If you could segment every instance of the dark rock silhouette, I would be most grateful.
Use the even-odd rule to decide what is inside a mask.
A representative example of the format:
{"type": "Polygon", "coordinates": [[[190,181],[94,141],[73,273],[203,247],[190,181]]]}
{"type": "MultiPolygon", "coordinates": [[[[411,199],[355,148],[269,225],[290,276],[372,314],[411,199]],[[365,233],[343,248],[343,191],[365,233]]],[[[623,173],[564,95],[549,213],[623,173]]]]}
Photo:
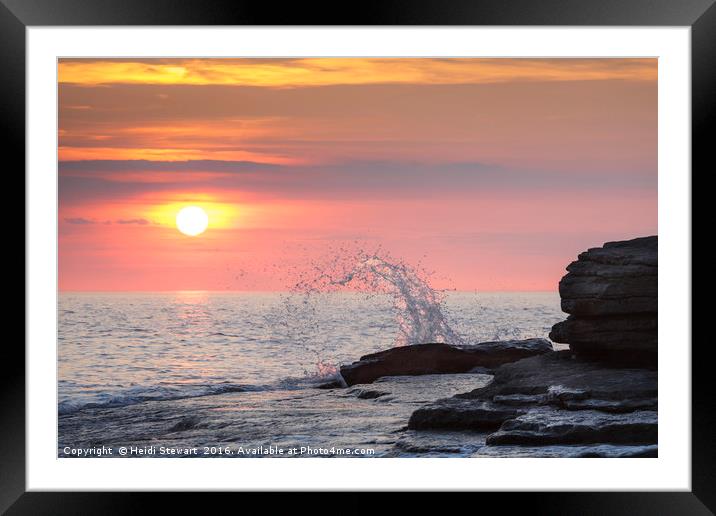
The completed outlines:
{"type": "Polygon", "coordinates": [[[434,343],[398,347],[363,356],[359,361],[340,367],[341,375],[348,386],[371,383],[380,377],[389,376],[463,373],[479,368],[486,370],[527,357],[553,351],[552,343],[545,339],[529,339],[488,342],[466,346],[456,346],[434,343]]]}
{"type": "Polygon", "coordinates": [[[567,268],[568,272],[559,283],[562,310],[570,314],[566,320],[553,326],[549,336],[553,341],[569,344],[572,351],[595,358],[635,363],[652,363],[656,362],[658,314],[658,241],[656,235],[625,241],[605,243],[603,247],[590,249],[580,254],[577,261],[572,262],[567,268]]]}

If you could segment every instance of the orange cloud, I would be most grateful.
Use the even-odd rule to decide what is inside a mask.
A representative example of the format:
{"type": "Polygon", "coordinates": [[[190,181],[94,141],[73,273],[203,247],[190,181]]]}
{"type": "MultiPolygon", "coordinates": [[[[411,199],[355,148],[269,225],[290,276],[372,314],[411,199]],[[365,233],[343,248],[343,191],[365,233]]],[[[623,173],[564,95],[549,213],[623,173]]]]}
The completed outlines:
{"type": "Polygon", "coordinates": [[[87,85],[112,84],[136,84],[233,85],[283,88],[346,84],[371,84],[400,83],[440,84],[491,83],[523,81],[570,81],[618,79],[623,80],[655,80],[657,76],[657,59],[508,59],[458,58],[444,59],[422,58],[344,58],[246,59],[217,58],[213,59],[175,59],[147,60],[105,59],[101,60],[85,59],[60,60],[58,67],[59,82],[87,85]]]}
{"type": "MultiPolygon", "coordinates": [[[[140,159],[155,160],[185,160],[206,159],[208,150],[204,149],[160,148],[90,147],[80,147],[60,146],[58,150],[58,160],[63,161],[100,159],[117,160],[136,160],[140,159]]],[[[258,163],[277,164],[299,164],[303,162],[299,159],[280,156],[268,156],[264,154],[239,150],[219,150],[211,150],[212,159],[232,161],[250,161],[258,163]]]]}
{"type": "Polygon", "coordinates": [[[59,160],[96,159],[119,159],[180,160],[203,159],[209,153],[217,159],[272,164],[301,164],[307,161],[287,156],[273,149],[260,149],[257,142],[281,136],[281,122],[271,119],[241,120],[223,119],[218,122],[196,121],[174,121],[170,123],[134,125],[130,124],[102,124],[94,125],[82,123],[71,129],[59,129],[59,160]],[[252,148],[248,150],[247,143],[251,143],[252,148]]]}

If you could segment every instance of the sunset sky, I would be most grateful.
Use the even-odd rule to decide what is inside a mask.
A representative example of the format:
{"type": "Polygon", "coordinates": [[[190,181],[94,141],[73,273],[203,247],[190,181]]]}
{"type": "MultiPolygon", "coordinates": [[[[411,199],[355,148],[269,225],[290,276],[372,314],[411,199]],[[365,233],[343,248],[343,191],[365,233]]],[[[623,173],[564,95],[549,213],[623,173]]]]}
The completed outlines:
{"type": "Polygon", "coordinates": [[[609,241],[657,233],[657,61],[653,59],[514,59],[301,58],[284,59],[64,59],[59,62],[59,284],[61,290],[283,290],[290,284],[291,274],[343,246],[384,249],[393,256],[435,271],[434,286],[462,290],[554,290],[567,264],[582,250],[609,241]],[[178,232],[174,217],[185,206],[201,206],[209,216],[209,228],[197,237],[178,232]]]}

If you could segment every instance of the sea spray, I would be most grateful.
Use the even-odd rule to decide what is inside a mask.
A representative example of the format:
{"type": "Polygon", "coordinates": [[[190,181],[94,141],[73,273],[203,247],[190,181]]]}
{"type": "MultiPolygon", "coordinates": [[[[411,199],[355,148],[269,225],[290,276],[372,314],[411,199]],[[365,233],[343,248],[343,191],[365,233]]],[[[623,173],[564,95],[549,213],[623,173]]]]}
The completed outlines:
{"type": "Polygon", "coordinates": [[[349,289],[365,293],[369,297],[376,294],[390,295],[392,302],[392,306],[400,334],[396,345],[408,345],[433,342],[453,344],[463,344],[462,338],[450,327],[445,314],[444,301],[444,292],[431,287],[427,271],[392,258],[389,254],[380,250],[373,252],[359,250],[351,254],[340,253],[326,263],[311,277],[301,279],[291,290],[309,296],[318,292],[331,292],[349,289]]]}
{"type": "MultiPolygon", "coordinates": [[[[360,249],[341,248],[333,251],[307,268],[303,267],[294,272],[290,291],[283,300],[284,314],[277,327],[281,329],[284,338],[314,357],[316,373],[305,371],[306,375],[329,379],[337,374],[337,367],[331,363],[330,349],[335,343],[326,342],[316,311],[329,301],[329,294],[337,292],[351,292],[364,296],[365,305],[386,304],[386,309],[391,312],[393,324],[385,329],[385,333],[396,335],[390,345],[398,346],[434,342],[453,344],[463,344],[463,338],[450,326],[444,304],[445,292],[433,288],[430,284],[430,273],[419,266],[414,266],[394,258],[380,248],[370,252],[360,249]]],[[[337,309],[336,317],[351,317],[350,313],[342,313],[337,309]]]]}

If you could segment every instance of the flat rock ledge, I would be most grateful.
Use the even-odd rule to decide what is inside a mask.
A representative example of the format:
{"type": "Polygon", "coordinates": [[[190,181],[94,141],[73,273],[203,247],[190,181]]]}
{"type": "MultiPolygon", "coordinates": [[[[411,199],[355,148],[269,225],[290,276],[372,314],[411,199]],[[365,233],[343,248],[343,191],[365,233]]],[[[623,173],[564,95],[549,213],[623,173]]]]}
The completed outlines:
{"type": "Polygon", "coordinates": [[[657,371],[649,369],[620,367],[608,367],[576,357],[570,351],[558,351],[528,358],[499,367],[492,382],[483,388],[430,403],[412,412],[407,428],[415,430],[459,430],[492,431],[486,438],[486,446],[533,446],[615,445],[642,446],[646,452],[637,456],[653,456],[657,442],[657,371]]]}
{"type": "Polygon", "coordinates": [[[501,458],[520,457],[563,458],[567,457],[580,458],[647,458],[658,457],[658,447],[654,445],[622,445],[600,444],[598,445],[558,445],[536,446],[514,445],[490,446],[483,446],[470,456],[475,457],[497,457],[501,458]]]}
{"type": "Polygon", "coordinates": [[[538,410],[532,409],[522,415],[504,422],[498,431],[488,436],[486,440],[487,445],[519,444],[524,445],[579,444],[597,444],[601,443],[620,444],[649,444],[657,441],[657,416],[655,411],[638,411],[621,414],[608,414],[593,410],[583,410],[572,412],[561,410],[538,410]]]}
{"type": "Polygon", "coordinates": [[[358,361],[348,365],[341,366],[340,373],[347,386],[359,384],[369,384],[381,377],[392,376],[465,373],[475,370],[484,371],[493,369],[507,363],[554,351],[551,342],[545,339],[536,338],[532,339],[487,342],[471,345],[457,346],[439,343],[420,344],[393,348],[383,351],[363,356],[358,361]]]}

